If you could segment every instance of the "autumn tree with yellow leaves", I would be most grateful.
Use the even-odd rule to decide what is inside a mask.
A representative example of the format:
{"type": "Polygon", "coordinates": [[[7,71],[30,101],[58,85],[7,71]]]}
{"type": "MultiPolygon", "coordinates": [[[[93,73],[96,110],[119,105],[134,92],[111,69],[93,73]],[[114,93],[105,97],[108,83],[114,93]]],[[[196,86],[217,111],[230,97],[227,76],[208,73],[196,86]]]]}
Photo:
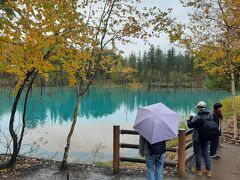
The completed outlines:
{"type": "Polygon", "coordinates": [[[180,42],[191,52],[194,54],[197,59],[196,65],[205,69],[209,75],[217,76],[221,76],[221,78],[229,79],[230,83],[229,90],[231,90],[232,100],[232,111],[234,126],[234,138],[238,138],[237,129],[237,122],[236,99],[236,88],[239,81],[240,59],[240,45],[239,47],[240,39],[240,0],[181,0],[184,6],[191,8],[190,23],[185,34],[181,38],[180,42]]]}
{"type": "Polygon", "coordinates": [[[13,74],[19,79],[16,88],[16,95],[13,103],[11,115],[9,123],[9,131],[12,138],[13,148],[13,152],[8,162],[0,165],[0,168],[7,168],[12,167],[15,163],[20,150],[23,137],[25,132],[26,116],[27,103],[29,92],[34,82],[35,77],[38,75],[42,76],[46,79],[48,79],[48,73],[60,69],[56,62],[62,62],[67,59],[76,58],[85,58],[85,52],[76,51],[76,46],[81,47],[88,39],[87,37],[88,31],[81,17],[77,11],[77,5],[75,0],[33,0],[29,1],[21,0],[14,1],[10,0],[4,0],[4,11],[1,5],[0,14],[0,65],[0,71],[13,74]],[[25,98],[20,134],[16,133],[15,115],[19,101],[22,96],[25,98]],[[10,9],[13,14],[9,15],[5,9],[10,9]],[[25,88],[27,89],[25,96],[24,96],[25,88]]]}
{"type": "MultiPolygon", "coordinates": [[[[150,8],[142,7],[141,4],[141,0],[87,0],[79,2],[78,10],[85,13],[84,20],[90,32],[90,43],[86,44],[84,48],[79,48],[78,50],[87,52],[85,59],[74,58],[64,61],[63,65],[69,76],[70,84],[76,85],[78,90],[77,103],[76,103],[73,115],[73,119],[67,139],[67,143],[65,149],[61,166],[63,170],[67,169],[67,160],[70,147],[71,139],[77,120],[77,116],[80,103],[82,97],[89,88],[95,77],[96,73],[101,72],[109,73],[114,72],[118,72],[120,68],[117,68],[118,60],[121,56],[121,53],[118,49],[117,44],[124,44],[132,42],[134,38],[140,38],[144,40],[150,37],[159,35],[158,29],[160,31],[166,30],[168,26],[172,25],[173,20],[167,16],[169,12],[163,12],[155,7],[150,8]]],[[[127,69],[120,69],[124,72],[129,70],[128,66],[127,69]]]]}

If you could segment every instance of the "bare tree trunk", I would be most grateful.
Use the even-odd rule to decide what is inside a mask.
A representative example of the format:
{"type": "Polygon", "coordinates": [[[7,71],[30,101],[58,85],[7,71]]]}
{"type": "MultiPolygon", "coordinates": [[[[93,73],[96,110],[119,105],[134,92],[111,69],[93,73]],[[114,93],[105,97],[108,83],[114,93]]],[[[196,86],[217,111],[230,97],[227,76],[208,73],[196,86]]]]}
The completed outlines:
{"type": "Polygon", "coordinates": [[[152,68],[150,73],[149,71],[148,74],[148,91],[150,91],[152,87],[152,83],[151,85],[152,79],[152,68]]]}
{"type": "Polygon", "coordinates": [[[9,125],[9,131],[13,141],[13,151],[12,155],[10,159],[7,163],[3,164],[0,164],[0,169],[9,168],[13,167],[16,161],[16,159],[19,153],[20,147],[18,142],[18,138],[16,133],[14,129],[15,114],[17,109],[18,104],[24,88],[32,74],[33,74],[34,70],[27,74],[20,87],[18,90],[17,94],[14,101],[11,114],[9,125]]]}
{"type": "Polygon", "coordinates": [[[32,86],[35,78],[37,75],[37,71],[33,76],[29,85],[25,96],[24,105],[22,120],[22,128],[18,143],[18,151],[17,156],[20,150],[21,146],[21,145],[23,138],[25,130],[26,124],[26,118],[27,104],[30,91],[31,89],[32,91],[32,86]]]}
{"type": "Polygon", "coordinates": [[[62,162],[60,169],[63,170],[64,170],[68,169],[67,164],[68,153],[70,148],[71,138],[74,131],[75,126],[77,121],[78,110],[80,105],[81,96],[82,96],[81,92],[78,93],[77,101],[74,111],[74,115],[70,131],[67,138],[67,144],[65,148],[64,154],[62,162]]]}
{"type": "Polygon", "coordinates": [[[233,139],[236,139],[238,136],[237,118],[236,102],[236,93],[235,78],[234,73],[233,66],[234,65],[230,64],[231,74],[231,86],[232,102],[233,117],[234,127],[234,135],[233,139]]]}
{"type": "Polygon", "coordinates": [[[43,79],[41,77],[40,82],[40,90],[41,100],[43,96],[43,79]]]}
{"type": "Polygon", "coordinates": [[[77,97],[77,102],[74,110],[74,114],[72,123],[70,131],[67,138],[67,144],[65,148],[63,159],[60,167],[61,170],[65,170],[68,169],[67,164],[68,153],[70,148],[72,134],[73,134],[75,126],[77,121],[77,117],[80,104],[81,98],[87,91],[89,88],[92,82],[92,77],[91,79],[88,83],[86,87],[84,89],[83,86],[83,81],[81,77],[81,81],[79,87],[79,91],[77,97]]]}

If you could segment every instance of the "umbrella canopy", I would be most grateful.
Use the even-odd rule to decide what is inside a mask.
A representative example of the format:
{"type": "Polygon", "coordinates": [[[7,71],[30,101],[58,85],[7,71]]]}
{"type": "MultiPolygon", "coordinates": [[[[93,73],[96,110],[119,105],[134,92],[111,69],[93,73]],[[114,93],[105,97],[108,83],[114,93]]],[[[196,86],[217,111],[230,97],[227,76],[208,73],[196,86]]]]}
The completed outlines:
{"type": "Polygon", "coordinates": [[[175,112],[163,104],[162,103],[158,103],[156,104],[155,104],[144,107],[139,108],[137,114],[133,128],[148,141],[152,144],[162,141],[167,140],[178,137],[178,131],[180,119],[179,115],[175,112]]]}

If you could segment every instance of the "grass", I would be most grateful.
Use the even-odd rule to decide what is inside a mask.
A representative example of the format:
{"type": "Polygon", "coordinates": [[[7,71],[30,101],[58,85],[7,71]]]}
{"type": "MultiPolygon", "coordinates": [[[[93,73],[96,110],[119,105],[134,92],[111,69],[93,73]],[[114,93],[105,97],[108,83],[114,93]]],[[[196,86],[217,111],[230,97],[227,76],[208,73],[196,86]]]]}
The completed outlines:
{"type": "Polygon", "coordinates": [[[112,167],[112,161],[97,161],[96,163],[95,161],[95,166],[99,166],[108,167],[112,167]]]}
{"type": "MultiPolygon", "coordinates": [[[[223,104],[222,110],[224,119],[227,119],[232,116],[232,98],[230,97],[228,97],[224,99],[220,102],[223,104]]],[[[240,114],[240,96],[237,96],[236,105],[237,113],[240,114]]]]}

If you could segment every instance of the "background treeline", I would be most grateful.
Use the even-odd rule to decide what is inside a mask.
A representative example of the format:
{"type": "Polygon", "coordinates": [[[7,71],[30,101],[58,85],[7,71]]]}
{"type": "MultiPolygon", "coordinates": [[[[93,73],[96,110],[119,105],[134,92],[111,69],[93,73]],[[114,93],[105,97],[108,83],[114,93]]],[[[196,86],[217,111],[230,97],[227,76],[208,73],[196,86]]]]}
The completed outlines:
{"type": "MultiPolygon", "coordinates": [[[[176,88],[180,87],[189,88],[198,88],[203,86],[203,81],[205,77],[205,74],[202,69],[194,66],[194,57],[187,53],[177,52],[173,47],[165,52],[163,52],[159,47],[155,47],[151,45],[148,51],[135,53],[133,52],[126,58],[122,59],[118,62],[118,66],[122,69],[118,72],[114,72],[107,74],[99,72],[98,71],[96,84],[118,84],[123,85],[132,84],[144,86],[148,88],[176,88]]],[[[55,72],[50,72],[48,81],[41,77],[37,77],[35,85],[40,87],[51,86],[58,86],[62,87],[68,85],[67,75],[60,67],[60,70],[55,72]]],[[[6,73],[0,73],[0,82],[1,87],[10,87],[14,88],[17,82],[17,79],[14,75],[6,73]]]]}
{"type": "Polygon", "coordinates": [[[129,66],[135,70],[131,76],[127,78],[123,78],[118,74],[112,75],[112,80],[117,83],[122,82],[120,83],[129,82],[137,82],[149,88],[172,88],[183,87],[187,88],[202,87],[205,74],[202,69],[198,68],[199,67],[194,67],[194,57],[187,53],[176,52],[174,48],[169,49],[167,52],[163,52],[159,47],[155,47],[151,45],[150,49],[142,54],[140,51],[137,55],[133,52],[126,58],[122,64],[125,66],[129,66]]]}

